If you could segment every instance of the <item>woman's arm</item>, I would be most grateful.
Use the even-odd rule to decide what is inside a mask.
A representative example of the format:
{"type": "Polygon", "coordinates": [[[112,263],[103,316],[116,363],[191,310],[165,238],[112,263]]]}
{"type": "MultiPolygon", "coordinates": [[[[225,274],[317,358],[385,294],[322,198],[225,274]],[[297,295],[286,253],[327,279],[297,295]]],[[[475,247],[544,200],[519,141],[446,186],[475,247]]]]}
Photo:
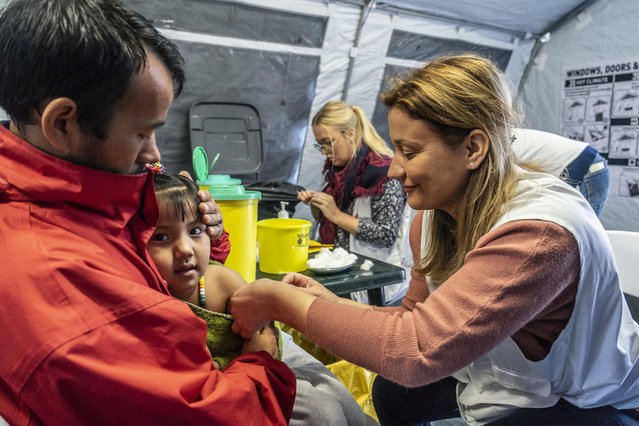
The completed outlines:
{"type": "MultiPolygon", "coordinates": [[[[330,352],[405,386],[421,386],[445,377],[492,349],[500,342],[523,330],[534,320],[540,325],[554,320],[554,307],[575,289],[579,276],[579,254],[576,240],[567,230],[551,222],[539,221],[519,221],[504,225],[484,236],[467,256],[465,265],[423,301],[405,300],[404,306],[411,306],[412,310],[391,312],[378,310],[363,310],[341,305],[319,298],[310,303],[304,322],[306,334],[310,339],[330,352]]],[[[569,318],[569,314],[558,327],[552,326],[559,333],[569,318]]],[[[524,354],[533,358],[529,347],[521,347],[524,354]]]]}
{"type": "Polygon", "coordinates": [[[382,193],[371,197],[371,218],[360,218],[339,210],[332,196],[321,192],[315,192],[309,199],[310,205],[320,210],[326,219],[353,235],[358,239],[384,247],[390,247],[395,243],[401,222],[406,201],[406,197],[401,188],[401,184],[396,179],[390,179],[384,184],[382,193]]]}
{"type": "Polygon", "coordinates": [[[401,187],[401,183],[395,179],[389,179],[383,186],[383,193],[371,197],[371,218],[360,218],[355,232],[349,231],[359,240],[368,242],[383,247],[391,247],[395,242],[400,229],[403,217],[403,213],[406,203],[406,196],[401,187]]]}

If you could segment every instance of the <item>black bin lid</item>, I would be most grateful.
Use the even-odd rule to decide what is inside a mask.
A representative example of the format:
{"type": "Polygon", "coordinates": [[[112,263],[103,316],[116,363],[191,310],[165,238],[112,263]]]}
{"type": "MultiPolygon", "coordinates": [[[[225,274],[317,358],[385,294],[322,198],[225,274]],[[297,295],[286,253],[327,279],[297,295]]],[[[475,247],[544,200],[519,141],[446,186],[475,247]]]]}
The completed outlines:
{"type": "Polygon", "coordinates": [[[220,156],[214,170],[215,174],[228,174],[232,175],[253,174],[259,173],[263,163],[263,156],[261,136],[261,125],[258,111],[251,105],[246,104],[215,102],[197,102],[190,107],[189,122],[191,150],[198,146],[202,146],[211,159],[219,152],[220,156]]]}

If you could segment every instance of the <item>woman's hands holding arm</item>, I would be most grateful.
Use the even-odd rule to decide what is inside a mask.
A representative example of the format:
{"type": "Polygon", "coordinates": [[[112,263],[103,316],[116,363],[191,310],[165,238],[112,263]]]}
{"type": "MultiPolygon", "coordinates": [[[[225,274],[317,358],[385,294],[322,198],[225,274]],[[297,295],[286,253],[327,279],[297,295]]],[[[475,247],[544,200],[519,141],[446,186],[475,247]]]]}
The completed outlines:
{"type": "Polygon", "coordinates": [[[306,325],[308,310],[315,299],[320,297],[332,302],[354,306],[363,309],[372,309],[372,307],[335,295],[315,280],[298,273],[292,273],[285,276],[282,282],[265,279],[259,279],[238,289],[231,297],[229,304],[229,311],[234,317],[233,331],[249,339],[257,330],[266,325],[272,320],[280,321],[306,334],[306,325]]]}
{"type": "Polygon", "coordinates": [[[340,298],[315,280],[302,274],[296,273],[288,273],[282,280],[282,282],[286,283],[304,290],[304,291],[317,297],[321,297],[328,300],[335,301],[340,298]]]}
{"type": "Polygon", "coordinates": [[[373,309],[372,306],[360,303],[347,298],[338,296],[329,290],[320,283],[310,277],[297,273],[288,273],[283,279],[284,282],[302,289],[307,292],[315,296],[340,304],[353,306],[362,309],[373,309]]]}
{"type": "Polygon", "coordinates": [[[306,332],[307,313],[316,296],[300,288],[281,282],[265,279],[259,279],[238,289],[231,297],[229,304],[229,311],[234,317],[232,330],[247,339],[252,337],[255,332],[266,325],[272,320],[280,321],[304,333],[306,332]]]}

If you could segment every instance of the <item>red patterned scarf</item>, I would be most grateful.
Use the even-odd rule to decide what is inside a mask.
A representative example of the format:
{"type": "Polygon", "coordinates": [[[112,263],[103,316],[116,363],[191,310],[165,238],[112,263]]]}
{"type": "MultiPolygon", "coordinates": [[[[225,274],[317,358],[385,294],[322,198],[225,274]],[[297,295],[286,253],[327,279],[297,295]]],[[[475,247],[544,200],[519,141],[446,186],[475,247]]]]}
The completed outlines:
{"type": "MultiPolygon", "coordinates": [[[[329,159],[325,162],[323,171],[327,184],[322,191],[334,197],[337,206],[342,212],[346,211],[355,197],[379,195],[382,191],[384,183],[388,180],[387,174],[392,158],[385,156],[381,156],[372,151],[366,144],[362,143],[361,147],[353,160],[343,168],[335,168],[329,159]]],[[[325,244],[331,244],[335,242],[336,226],[322,215],[319,224],[320,241],[325,244]]]]}

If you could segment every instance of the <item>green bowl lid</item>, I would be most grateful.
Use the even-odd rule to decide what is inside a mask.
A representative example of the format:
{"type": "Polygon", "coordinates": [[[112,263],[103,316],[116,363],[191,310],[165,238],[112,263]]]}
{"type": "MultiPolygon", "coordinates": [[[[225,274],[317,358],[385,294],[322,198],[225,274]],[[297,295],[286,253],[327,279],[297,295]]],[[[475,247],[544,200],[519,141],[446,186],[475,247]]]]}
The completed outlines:
{"type": "Polygon", "coordinates": [[[209,174],[209,169],[208,158],[205,150],[200,145],[193,150],[193,167],[198,184],[207,186],[209,191],[214,198],[221,200],[232,200],[261,199],[261,192],[257,191],[246,191],[240,179],[233,178],[229,175],[225,174],[209,174]]]}
{"type": "Polygon", "coordinates": [[[251,199],[255,199],[259,201],[261,198],[261,192],[257,191],[246,191],[242,185],[234,185],[230,186],[217,186],[213,187],[209,186],[209,191],[214,198],[219,201],[246,200],[251,199]]]}
{"type": "Polygon", "coordinates": [[[213,186],[224,186],[241,185],[241,179],[233,178],[227,174],[210,174],[203,183],[204,185],[213,186]]]}
{"type": "Polygon", "coordinates": [[[204,148],[198,145],[193,151],[192,163],[193,167],[196,177],[197,182],[201,184],[206,181],[209,173],[208,157],[204,148]]]}
{"type": "Polygon", "coordinates": [[[226,174],[210,174],[204,183],[200,182],[200,185],[205,185],[213,197],[218,200],[234,200],[261,199],[261,192],[257,191],[247,191],[241,183],[241,179],[234,178],[226,174]]]}

